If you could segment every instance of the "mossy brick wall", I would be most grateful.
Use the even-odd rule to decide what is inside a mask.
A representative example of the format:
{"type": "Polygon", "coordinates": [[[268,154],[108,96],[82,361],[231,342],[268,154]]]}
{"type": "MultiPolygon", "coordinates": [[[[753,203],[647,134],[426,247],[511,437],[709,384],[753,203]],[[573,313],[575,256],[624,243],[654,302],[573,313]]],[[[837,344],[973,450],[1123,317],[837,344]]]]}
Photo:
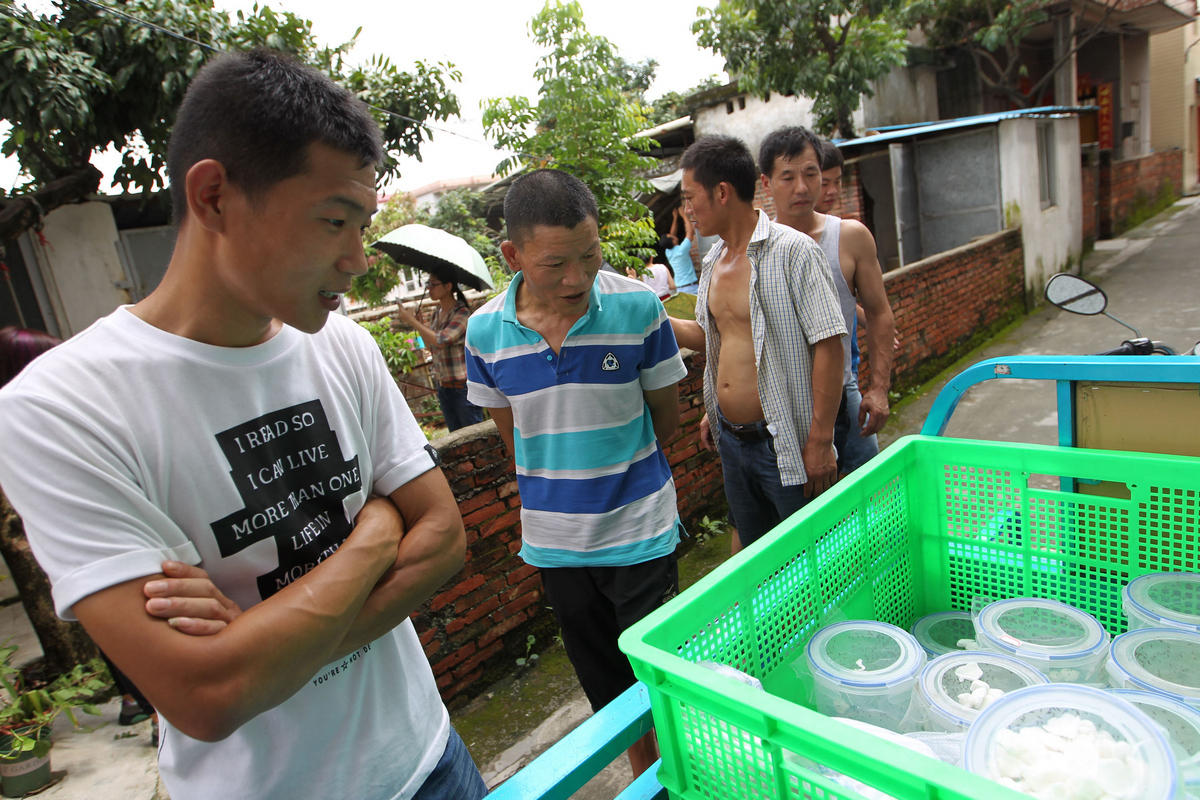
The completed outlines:
{"type": "MultiPolygon", "coordinates": [[[[901,348],[894,354],[893,387],[898,390],[915,387],[940,372],[993,332],[1025,312],[1023,251],[1019,229],[1010,229],[922,260],[884,274],[885,286],[895,317],[901,348]]],[[[865,335],[860,331],[859,346],[866,351],[865,335]]],[[[863,360],[869,365],[869,352],[863,360]]]]}
{"type": "MultiPolygon", "coordinates": [[[[542,646],[556,634],[553,616],[544,603],[539,573],[520,558],[520,505],[512,459],[508,456],[493,423],[489,420],[434,440],[464,520],[467,534],[467,557],[464,569],[412,616],[444,700],[454,705],[465,701],[512,668],[515,659],[525,655],[527,635],[533,634],[542,646]]],[[[702,382],[704,355],[683,351],[689,374],[680,384],[680,430],[665,448],[675,479],[681,517],[687,526],[704,515],[718,511],[724,503],[720,465],[714,453],[700,450],[697,443],[698,422],[703,415],[702,382]]]]}
{"type": "Polygon", "coordinates": [[[1107,192],[1101,191],[1100,228],[1102,237],[1118,235],[1127,229],[1138,211],[1144,211],[1168,195],[1171,201],[1178,198],[1183,178],[1183,154],[1180,149],[1159,151],[1146,156],[1104,163],[1100,169],[1109,173],[1101,178],[1102,187],[1106,185],[1107,192]]]}

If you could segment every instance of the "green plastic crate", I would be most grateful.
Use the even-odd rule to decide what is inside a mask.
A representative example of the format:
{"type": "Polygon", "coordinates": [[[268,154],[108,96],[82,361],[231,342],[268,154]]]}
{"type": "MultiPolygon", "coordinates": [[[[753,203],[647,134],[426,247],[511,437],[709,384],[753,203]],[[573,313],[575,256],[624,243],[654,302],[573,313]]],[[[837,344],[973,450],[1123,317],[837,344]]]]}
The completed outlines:
{"type": "Polygon", "coordinates": [[[949,609],[970,610],[974,598],[1051,597],[1093,613],[1114,636],[1125,628],[1120,591],[1129,580],[1154,571],[1198,571],[1197,539],[1200,514],[1200,459],[915,436],[905,438],[771,532],[761,541],[625,632],[620,641],[638,678],[647,685],[663,760],[658,778],[673,798],[842,800],[861,797],[811,767],[821,764],[898,798],[1022,798],[1021,794],[830,719],[805,706],[810,686],[790,665],[804,658],[804,645],[823,624],[844,619],[878,619],[908,629],[919,616],[949,609]],[[1083,482],[1101,480],[1127,484],[1129,497],[1113,499],[1044,488],[1064,477],[1083,482]],[[762,680],[764,693],[695,664],[705,660],[727,664],[762,680]],[[783,757],[783,751],[801,755],[808,767],[783,757]]]}

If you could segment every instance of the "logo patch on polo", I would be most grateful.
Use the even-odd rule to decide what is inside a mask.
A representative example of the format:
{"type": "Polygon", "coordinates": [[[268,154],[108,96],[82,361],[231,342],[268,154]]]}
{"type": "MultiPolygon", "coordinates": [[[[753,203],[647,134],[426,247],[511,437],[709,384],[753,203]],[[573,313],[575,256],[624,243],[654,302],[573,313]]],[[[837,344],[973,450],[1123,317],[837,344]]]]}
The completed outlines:
{"type": "Polygon", "coordinates": [[[612,352],[607,353],[602,362],[601,369],[604,371],[616,371],[620,369],[620,363],[612,352]]]}

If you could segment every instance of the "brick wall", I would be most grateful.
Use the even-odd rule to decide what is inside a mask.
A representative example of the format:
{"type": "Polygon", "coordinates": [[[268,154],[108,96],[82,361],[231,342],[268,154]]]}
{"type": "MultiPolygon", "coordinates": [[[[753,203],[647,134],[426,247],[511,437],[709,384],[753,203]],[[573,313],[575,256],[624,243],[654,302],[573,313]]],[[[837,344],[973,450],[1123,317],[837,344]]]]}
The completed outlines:
{"type": "MultiPolygon", "coordinates": [[[[885,285],[894,314],[901,348],[894,356],[893,387],[899,389],[915,387],[937,374],[986,337],[1024,312],[1024,261],[1020,230],[1009,229],[884,274],[885,285]]],[[[860,333],[859,346],[866,350],[866,338],[860,333]]]]}
{"type": "Polygon", "coordinates": [[[1091,246],[1096,240],[1099,233],[1100,218],[1099,213],[1099,151],[1093,146],[1085,146],[1082,151],[1081,178],[1082,236],[1085,248],[1091,246]]]}
{"type": "Polygon", "coordinates": [[[1099,234],[1103,238],[1118,235],[1128,228],[1130,218],[1136,210],[1150,206],[1166,193],[1175,198],[1179,196],[1183,178],[1183,154],[1180,149],[1159,151],[1143,157],[1114,161],[1101,160],[1099,234]]]}
{"type": "MultiPolygon", "coordinates": [[[[412,617],[444,699],[453,705],[466,700],[513,666],[514,659],[525,655],[526,636],[533,633],[543,645],[557,632],[552,615],[543,602],[539,573],[516,556],[520,546],[520,506],[513,466],[490,420],[434,440],[462,513],[467,533],[467,560],[464,569],[412,617]]],[[[678,492],[680,514],[686,526],[705,515],[719,511],[724,503],[720,466],[714,454],[698,449],[696,431],[703,413],[702,390],[704,355],[684,351],[689,376],[680,383],[680,432],[665,446],[678,492]]]]}

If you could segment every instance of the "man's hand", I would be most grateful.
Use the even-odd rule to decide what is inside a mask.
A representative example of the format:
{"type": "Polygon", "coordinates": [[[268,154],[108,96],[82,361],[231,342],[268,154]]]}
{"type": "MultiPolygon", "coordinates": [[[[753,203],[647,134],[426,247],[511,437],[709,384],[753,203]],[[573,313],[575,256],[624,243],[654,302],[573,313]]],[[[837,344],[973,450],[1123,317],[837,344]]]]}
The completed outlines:
{"type": "Polygon", "coordinates": [[[890,409],[886,391],[879,389],[870,389],[863,394],[858,416],[858,423],[863,437],[878,433],[884,426],[890,414],[890,409]]]}
{"type": "Polygon", "coordinates": [[[699,422],[698,443],[702,450],[715,451],[716,447],[712,434],[708,415],[706,413],[699,422]]]}
{"type": "Polygon", "coordinates": [[[220,631],[242,613],[242,609],[219,590],[202,568],[175,561],[164,561],[161,568],[166,578],[148,581],[142,589],[146,597],[145,609],[150,616],[166,620],[175,629],[191,635],[211,635],[220,631]]]}
{"type": "MultiPolygon", "coordinates": [[[[406,531],[404,519],[394,502],[389,498],[372,495],[360,510],[354,521],[355,527],[367,524],[376,525],[380,531],[395,533],[396,537],[396,545],[397,549],[406,531]]],[[[400,566],[398,560],[393,568],[400,566]]]]}
{"type": "Polygon", "coordinates": [[[802,449],[802,459],[808,479],[804,486],[805,497],[812,498],[817,496],[832,486],[837,478],[837,467],[836,452],[831,442],[820,443],[813,440],[811,436],[802,449]]]}

